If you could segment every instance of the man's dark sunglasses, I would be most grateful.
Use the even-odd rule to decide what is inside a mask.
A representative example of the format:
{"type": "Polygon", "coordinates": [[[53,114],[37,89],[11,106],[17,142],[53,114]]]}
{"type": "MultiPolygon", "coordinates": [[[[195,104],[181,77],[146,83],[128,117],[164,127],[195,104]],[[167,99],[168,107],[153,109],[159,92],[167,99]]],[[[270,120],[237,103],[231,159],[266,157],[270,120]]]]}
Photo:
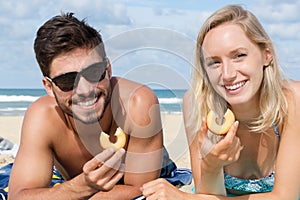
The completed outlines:
{"type": "Polygon", "coordinates": [[[93,83],[102,81],[105,78],[106,74],[107,65],[107,61],[106,60],[102,62],[98,62],[91,65],[79,72],[70,72],[56,76],[57,77],[52,78],[45,76],[46,79],[53,83],[63,91],[66,92],[73,90],[78,84],[78,82],[81,76],[82,76],[88,81],[93,83]]]}

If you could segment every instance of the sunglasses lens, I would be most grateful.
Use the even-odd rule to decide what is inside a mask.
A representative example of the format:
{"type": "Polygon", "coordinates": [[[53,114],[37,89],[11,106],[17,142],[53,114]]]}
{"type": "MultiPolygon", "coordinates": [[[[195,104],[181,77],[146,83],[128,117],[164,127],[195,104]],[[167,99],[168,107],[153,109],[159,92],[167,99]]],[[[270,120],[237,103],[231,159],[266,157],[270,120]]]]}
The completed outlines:
{"type": "Polygon", "coordinates": [[[56,86],[58,86],[62,91],[67,92],[73,90],[74,87],[76,87],[78,82],[80,78],[80,76],[82,76],[87,80],[91,82],[98,82],[104,79],[106,74],[106,70],[107,62],[106,61],[102,62],[95,63],[84,69],[80,72],[71,72],[64,74],[58,76],[52,79],[56,86]]]}
{"type": "Polygon", "coordinates": [[[76,78],[78,74],[77,72],[69,72],[71,73],[64,74],[60,76],[56,77],[53,79],[52,80],[61,90],[65,92],[73,90],[76,78]]]}
{"type": "Polygon", "coordinates": [[[104,79],[106,74],[106,66],[107,62],[103,61],[105,62],[102,62],[96,63],[88,67],[81,72],[82,76],[87,80],[91,82],[98,82],[104,79]]]}

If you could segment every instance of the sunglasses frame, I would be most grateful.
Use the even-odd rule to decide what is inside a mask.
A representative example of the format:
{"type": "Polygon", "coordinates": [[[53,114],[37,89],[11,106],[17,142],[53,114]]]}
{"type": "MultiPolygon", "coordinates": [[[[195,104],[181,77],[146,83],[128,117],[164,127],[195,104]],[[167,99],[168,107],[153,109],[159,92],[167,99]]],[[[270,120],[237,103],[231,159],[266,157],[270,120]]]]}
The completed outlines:
{"type": "Polygon", "coordinates": [[[53,78],[47,77],[49,76],[44,76],[48,81],[55,84],[60,90],[64,92],[68,92],[73,90],[77,87],[79,79],[80,76],[84,77],[87,81],[92,82],[98,82],[103,81],[106,75],[107,67],[107,63],[109,63],[105,60],[101,62],[98,62],[94,63],[82,70],[78,72],[74,71],[72,72],[68,72],[57,76],[53,78]],[[84,74],[88,69],[92,69],[90,68],[96,65],[105,65],[105,67],[103,72],[100,77],[96,80],[92,80],[88,78],[90,77],[85,76],[84,74]],[[76,75],[71,87],[70,85],[70,87],[66,89],[60,87],[63,87],[58,83],[54,80],[60,77],[64,76],[72,73],[76,74],[76,75]]]}

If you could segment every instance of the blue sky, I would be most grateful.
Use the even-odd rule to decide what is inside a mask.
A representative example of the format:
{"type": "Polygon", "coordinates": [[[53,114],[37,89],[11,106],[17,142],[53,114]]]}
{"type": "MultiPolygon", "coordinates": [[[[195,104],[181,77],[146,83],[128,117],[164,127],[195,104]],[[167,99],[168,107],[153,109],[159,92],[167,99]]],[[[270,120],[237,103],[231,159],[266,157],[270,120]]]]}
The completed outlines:
{"type": "Polygon", "coordinates": [[[193,0],[165,0],[161,1],[147,0],[65,0],[38,0],[26,1],[11,0],[11,1],[0,1],[0,88],[42,88],[40,71],[35,59],[33,48],[33,41],[37,30],[45,21],[61,12],[72,12],[80,19],[87,18],[87,22],[102,33],[108,56],[112,62],[114,75],[128,78],[148,85],[154,88],[186,88],[189,84],[190,71],[193,61],[193,52],[198,31],[204,21],[210,14],[224,5],[233,3],[242,5],[253,12],[261,22],[275,43],[279,61],[289,78],[300,80],[300,11],[300,1],[259,0],[239,1],[229,1],[211,0],[207,1],[193,0]]]}

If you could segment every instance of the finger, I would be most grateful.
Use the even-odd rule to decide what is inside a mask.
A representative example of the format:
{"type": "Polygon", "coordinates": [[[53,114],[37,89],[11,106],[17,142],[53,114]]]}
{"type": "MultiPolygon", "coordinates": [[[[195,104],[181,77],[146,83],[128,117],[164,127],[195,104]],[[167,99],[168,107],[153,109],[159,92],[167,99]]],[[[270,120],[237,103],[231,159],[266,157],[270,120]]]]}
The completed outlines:
{"type": "Polygon", "coordinates": [[[114,154],[114,150],[113,148],[109,148],[98,154],[92,159],[86,163],[83,167],[83,171],[86,173],[88,173],[94,170],[100,166],[98,165],[101,165],[109,158],[114,154]]]}
{"type": "Polygon", "coordinates": [[[148,187],[144,187],[144,185],[142,191],[143,196],[145,196],[148,200],[150,197],[150,196],[154,195],[156,191],[155,186],[148,187]]]}
{"type": "MultiPolygon", "coordinates": [[[[104,163],[101,167],[96,170],[97,175],[104,180],[106,179],[108,181],[117,173],[122,172],[123,174],[125,170],[125,166],[126,165],[122,164],[122,156],[118,158],[120,159],[115,160],[117,161],[116,162],[107,164],[108,163],[104,163]],[[102,178],[103,177],[105,178],[102,178]]],[[[120,155],[122,153],[121,151],[120,155]]],[[[114,157],[110,158],[113,159],[113,158],[114,157]]],[[[108,160],[107,162],[109,162],[108,160]]]]}
{"type": "Polygon", "coordinates": [[[239,159],[241,152],[243,148],[243,146],[240,146],[240,147],[235,155],[235,158],[233,159],[238,160],[239,159]]]}
{"type": "Polygon", "coordinates": [[[233,162],[238,160],[240,155],[240,153],[243,148],[241,145],[240,139],[237,137],[235,137],[233,141],[233,142],[230,147],[225,150],[227,151],[224,151],[224,157],[226,154],[228,158],[226,159],[230,162],[233,162]]]}
{"type": "Polygon", "coordinates": [[[211,141],[211,140],[206,137],[205,137],[202,142],[200,149],[200,153],[199,158],[202,159],[206,157],[213,149],[216,145],[216,144],[211,141]]]}
{"type": "Polygon", "coordinates": [[[147,182],[148,183],[143,184],[142,189],[149,188],[150,188],[157,185],[158,183],[158,179],[155,179],[155,180],[147,182]]]}
{"type": "Polygon", "coordinates": [[[209,130],[208,130],[206,118],[202,118],[202,121],[200,129],[199,140],[199,150],[200,148],[199,155],[199,159],[203,159],[205,157],[211,152],[215,145],[208,137],[208,134],[209,130]]]}
{"type": "Polygon", "coordinates": [[[144,184],[141,189],[142,189],[142,192],[145,197],[148,197],[154,194],[156,190],[156,188],[160,182],[161,181],[160,179],[156,179],[156,180],[151,181],[144,184]]]}
{"type": "Polygon", "coordinates": [[[120,167],[122,162],[122,158],[125,152],[125,150],[123,149],[119,149],[114,155],[105,162],[104,161],[103,165],[98,168],[93,172],[92,172],[95,177],[96,175],[99,179],[103,179],[103,177],[110,178],[118,171],[120,167]]]}
{"type": "Polygon", "coordinates": [[[231,141],[233,141],[234,137],[235,138],[239,123],[240,122],[236,121],[234,123],[230,128],[226,136],[224,137],[231,141]]]}
{"type": "Polygon", "coordinates": [[[233,142],[234,139],[236,135],[237,130],[239,123],[238,121],[235,121],[233,125],[231,127],[226,135],[219,143],[221,145],[226,148],[230,147],[230,146],[233,142]]]}
{"type": "Polygon", "coordinates": [[[234,148],[232,148],[230,153],[228,153],[229,157],[228,160],[229,162],[233,162],[238,160],[240,156],[242,148],[239,143],[237,143],[234,148]]]}
{"type": "Polygon", "coordinates": [[[202,118],[202,121],[200,130],[200,134],[201,138],[206,138],[207,136],[207,132],[208,130],[206,118],[204,118],[206,117],[202,118]]]}
{"type": "MultiPolygon", "coordinates": [[[[125,166],[124,164],[121,164],[119,170],[115,171],[115,173],[108,179],[103,181],[106,181],[104,182],[105,184],[103,188],[105,190],[110,190],[113,186],[117,184],[120,179],[124,176],[124,172],[125,166]]],[[[113,171],[115,170],[110,170],[113,171]]],[[[97,183],[100,184],[102,183],[97,183]]],[[[110,176],[109,174],[108,176],[110,176]]]]}
{"type": "Polygon", "coordinates": [[[101,162],[105,162],[107,160],[115,153],[114,148],[110,147],[111,148],[106,149],[100,153],[95,156],[95,160],[96,159],[101,162]]]}
{"type": "Polygon", "coordinates": [[[107,160],[106,161],[104,164],[106,166],[110,168],[114,168],[114,166],[118,167],[115,169],[118,169],[122,161],[122,159],[125,153],[125,150],[122,148],[118,150],[118,152],[117,150],[113,156],[112,156],[107,160]]]}

